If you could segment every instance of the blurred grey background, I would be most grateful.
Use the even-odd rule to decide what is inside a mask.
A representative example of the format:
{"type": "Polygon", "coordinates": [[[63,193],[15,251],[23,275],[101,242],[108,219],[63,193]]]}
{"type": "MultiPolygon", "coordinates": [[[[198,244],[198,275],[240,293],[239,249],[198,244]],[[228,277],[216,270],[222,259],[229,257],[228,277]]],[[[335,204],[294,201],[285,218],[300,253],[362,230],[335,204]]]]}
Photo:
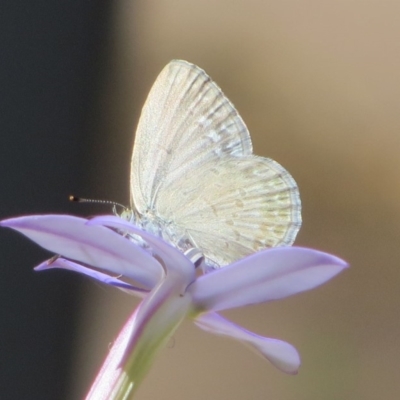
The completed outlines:
{"type": "MultiPolygon", "coordinates": [[[[201,332],[188,321],[176,332],[170,346],[162,351],[138,393],[136,399],[275,399],[279,400],[398,399],[400,390],[397,368],[400,355],[400,245],[400,160],[398,154],[400,147],[400,3],[391,1],[227,1],[121,1],[59,4],[47,10],[48,31],[33,4],[17,11],[7,37],[0,75],[9,91],[2,98],[0,149],[2,153],[1,217],[34,213],[64,212],[85,215],[108,212],[102,208],[65,203],[68,193],[129,203],[129,165],[136,123],[147,94],[159,71],[173,58],[183,58],[200,66],[214,79],[237,108],[251,131],[255,153],[273,158],[290,171],[300,188],[303,205],[303,226],[295,244],[331,252],[349,261],[352,268],[319,289],[277,302],[228,312],[226,316],[256,333],[289,341],[299,349],[303,362],[298,376],[286,376],[236,343],[201,332]],[[61,27],[69,15],[71,22],[61,27]]],[[[121,325],[137,304],[132,298],[61,270],[35,275],[30,269],[48,255],[13,232],[2,230],[0,250],[3,293],[1,332],[5,355],[0,378],[7,387],[6,398],[49,399],[82,399],[121,325]]]]}

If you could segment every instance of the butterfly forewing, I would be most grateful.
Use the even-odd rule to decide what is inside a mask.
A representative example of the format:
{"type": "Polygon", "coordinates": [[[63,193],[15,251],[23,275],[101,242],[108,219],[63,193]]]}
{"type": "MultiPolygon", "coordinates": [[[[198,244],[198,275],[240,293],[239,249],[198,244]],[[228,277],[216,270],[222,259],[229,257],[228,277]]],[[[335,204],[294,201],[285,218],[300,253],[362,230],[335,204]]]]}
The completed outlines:
{"type": "Polygon", "coordinates": [[[157,199],[171,182],[179,181],[188,177],[192,171],[201,168],[205,163],[215,161],[225,155],[240,156],[252,154],[251,140],[246,126],[234,107],[217,86],[202,69],[183,61],[175,60],[168,64],[159,75],[150,92],[143,108],[136,133],[131,172],[131,187],[134,206],[140,212],[144,212],[148,209],[153,209],[157,199]]]}
{"type": "MultiPolygon", "coordinates": [[[[204,71],[193,65],[183,61],[172,61],[162,71],[152,88],[143,109],[136,134],[131,175],[132,205],[141,218],[154,219],[181,235],[187,235],[194,246],[199,247],[211,264],[222,266],[251,253],[269,247],[292,244],[301,224],[300,200],[296,183],[287,171],[273,160],[252,155],[251,141],[247,128],[234,107],[204,71]]],[[[170,240],[177,246],[177,240],[170,240]]]]}

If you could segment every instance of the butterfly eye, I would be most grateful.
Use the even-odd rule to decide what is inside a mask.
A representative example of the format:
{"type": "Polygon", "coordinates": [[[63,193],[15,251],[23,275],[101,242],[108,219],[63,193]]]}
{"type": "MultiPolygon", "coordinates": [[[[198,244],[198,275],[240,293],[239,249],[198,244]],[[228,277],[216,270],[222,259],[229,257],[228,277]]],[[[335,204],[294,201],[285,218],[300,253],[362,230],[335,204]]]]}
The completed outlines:
{"type": "Polygon", "coordinates": [[[117,212],[116,208],[113,209],[114,214],[119,216],[123,219],[129,222],[133,222],[134,220],[134,215],[133,211],[125,207],[124,207],[123,211],[120,213],[117,212]]]}
{"type": "Polygon", "coordinates": [[[201,266],[205,263],[205,258],[203,254],[200,249],[196,248],[191,248],[187,250],[186,250],[184,254],[194,265],[196,269],[201,266]]]}

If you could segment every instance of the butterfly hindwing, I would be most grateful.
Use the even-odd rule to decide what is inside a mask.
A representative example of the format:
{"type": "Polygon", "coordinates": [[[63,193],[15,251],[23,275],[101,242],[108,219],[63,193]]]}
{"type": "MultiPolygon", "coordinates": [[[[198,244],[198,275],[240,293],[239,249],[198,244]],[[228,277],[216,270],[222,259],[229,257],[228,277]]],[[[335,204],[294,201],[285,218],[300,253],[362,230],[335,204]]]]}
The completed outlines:
{"type": "Polygon", "coordinates": [[[189,234],[196,246],[202,250],[207,258],[218,265],[225,265],[254,252],[265,248],[292,244],[301,224],[300,201],[296,183],[287,171],[273,160],[255,156],[246,156],[239,159],[226,158],[205,166],[202,170],[195,171],[185,180],[172,185],[160,194],[157,210],[166,220],[171,221],[189,234]]]}

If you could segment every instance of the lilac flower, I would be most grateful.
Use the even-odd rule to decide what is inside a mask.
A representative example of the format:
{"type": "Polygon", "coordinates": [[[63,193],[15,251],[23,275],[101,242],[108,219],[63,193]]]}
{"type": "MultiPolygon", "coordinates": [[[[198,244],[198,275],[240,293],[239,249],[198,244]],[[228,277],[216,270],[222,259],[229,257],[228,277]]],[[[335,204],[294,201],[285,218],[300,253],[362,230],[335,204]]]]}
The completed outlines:
{"type": "Polygon", "coordinates": [[[262,337],[250,332],[220,316],[217,311],[280,299],[315,287],[325,282],[346,268],[347,264],[339,258],[319,251],[297,247],[281,247],[261,251],[215,271],[197,277],[194,264],[181,252],[164,241],[118,217],[112,216],[101,216],[89,220],[65,215],[45,215],[14,218],[2,221],[0,225],[15,229],[48,250],[59,255],[39,265],[36,270],[63,268],[84,274],[137,296],[143,299],[127,322],[113,346],[86,399],[126,399],[131,397],[150,367],[156,353],[168,340],[185,317],[192,319],[196,325],[208,332],[229,337],[247,345],[282,371],[291,374],[297,373],[300,362],[299,354],[292,345],[280,340],[262,337]],[[131,238],[138,235],[147,244],[145,248],[138,246],[131,238]],[[99,270],[124,278],[115,278],[99,270]]]}

